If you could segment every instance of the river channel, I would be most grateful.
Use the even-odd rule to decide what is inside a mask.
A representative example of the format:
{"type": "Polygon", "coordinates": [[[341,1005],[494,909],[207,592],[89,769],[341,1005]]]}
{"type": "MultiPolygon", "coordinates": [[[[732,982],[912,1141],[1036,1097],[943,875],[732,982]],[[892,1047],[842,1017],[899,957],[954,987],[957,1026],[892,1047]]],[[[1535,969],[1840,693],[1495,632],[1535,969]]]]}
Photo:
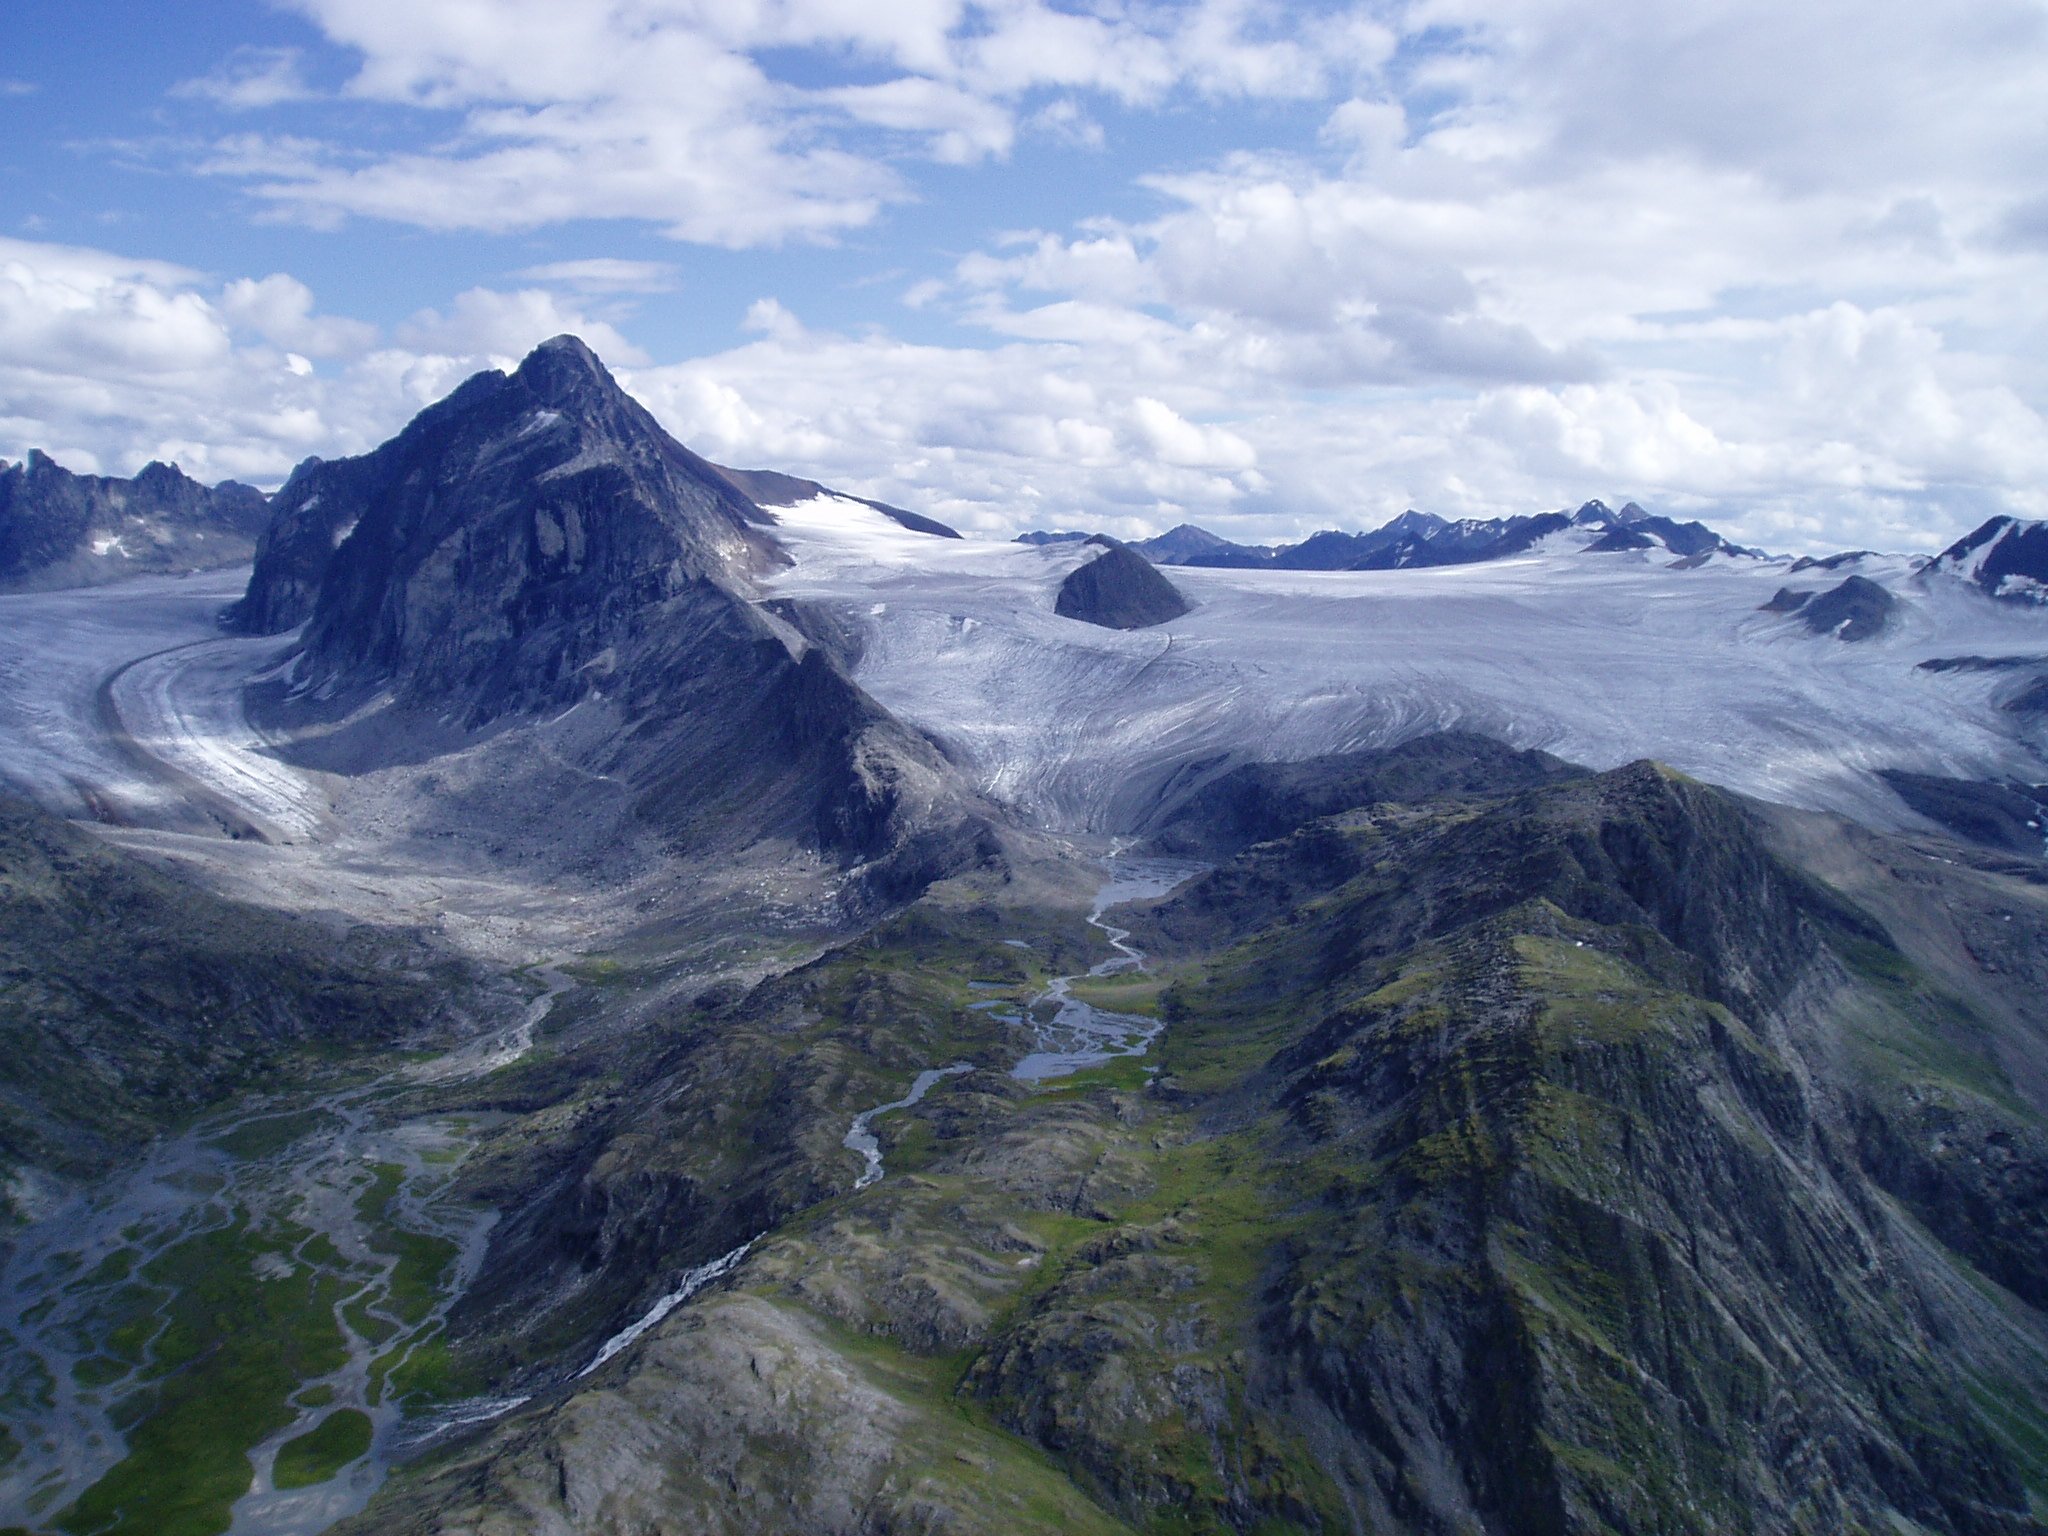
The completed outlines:
{"type": "Polygon", "coordinates": [[[310,1536],[360,1509],[383,1481],[400,1442],[405,1387],[430,1369],[446,1313],[480,1266],[495,1214],[446,1197],[463,1160],[493,1116],[402,1114],[400,1096],[423,1083],[480,1075],[519,1058],[558,996],[574,984],[553,961],[534,971],[543,988],[512,1025],[444,1055],[335,1092],[253,1097],[159,1142],[140,1165],[54,1210],[16,1234],[0,1275],[0,1518],[1,1527],[147,1530],[171,1523],[190,1485],[236,1474],[235,1457],[246,1457],[254,1479],[230,1510],[232,1536],[310,1536]]]}

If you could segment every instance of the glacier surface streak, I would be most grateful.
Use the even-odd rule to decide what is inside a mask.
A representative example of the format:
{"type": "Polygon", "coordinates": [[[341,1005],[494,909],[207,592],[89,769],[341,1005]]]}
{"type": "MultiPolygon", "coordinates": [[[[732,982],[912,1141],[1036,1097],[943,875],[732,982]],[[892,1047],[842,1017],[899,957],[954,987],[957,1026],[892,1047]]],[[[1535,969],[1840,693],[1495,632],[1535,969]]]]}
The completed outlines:
{"type": "Polygon", "coordinates": [[[1603,770],[1645,756],[1742,792],[1895,828],[1921,825],[1872,771],[1895,766],[1956,776],[2041,776],[2044,762],[1994,706],[1991,675],[1929,674],[1916,665],[1937,655],[2026,653],[2048,641],[2048,614],[1996,605],[1952,579],[1917,580],[1903,558],[1864,566],[1900,598],[1899,616],[1879,638],[1847,645],[1759,609],[1780,585],[1831,586],[1831,571],[1789,576],[1786,562],[1725,557],[1682,571],[1640,554],[1540,548],[1528,556],[1465,566],[1369,573],[1168,569],[1196,609],[1157,629],[1117,633],[1055,617],[1052,594],[1079,557],[1073,548],[925,540],[821,499],[787,515],[780,533],[799,559],[772,583],[776,596],[832,602],[858,618],[867,644],[855,675],[885,705],[949,743],[985,788],[1052,829],[1121,832],[1140,824],[1170,770],[1222,760],[1294,758],[1387,745],[1431,729],[1465,727],[1603,770]]]}

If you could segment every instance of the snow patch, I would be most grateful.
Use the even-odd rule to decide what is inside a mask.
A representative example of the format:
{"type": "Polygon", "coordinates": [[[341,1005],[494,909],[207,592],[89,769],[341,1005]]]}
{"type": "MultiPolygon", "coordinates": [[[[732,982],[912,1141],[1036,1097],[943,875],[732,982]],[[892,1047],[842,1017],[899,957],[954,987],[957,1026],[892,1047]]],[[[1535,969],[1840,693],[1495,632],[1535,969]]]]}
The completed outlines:
{"type": "Polygon", "coordinates": [[[1995,595],[2001,598],[2020,599],[2038,603],[2048,604],[2048,583],[2022,574],[2010,573],[2001,578],[1995,595]]]}

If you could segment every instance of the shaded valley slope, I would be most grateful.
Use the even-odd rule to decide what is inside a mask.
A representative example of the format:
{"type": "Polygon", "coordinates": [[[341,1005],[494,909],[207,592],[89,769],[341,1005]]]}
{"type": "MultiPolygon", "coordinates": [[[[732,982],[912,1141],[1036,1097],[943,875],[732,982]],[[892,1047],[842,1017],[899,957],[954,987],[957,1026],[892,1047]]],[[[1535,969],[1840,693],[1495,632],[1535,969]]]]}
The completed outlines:
{"type": "Polygon", "coordinates": [[[2024,1003],[2048,966],[2048,906],[2040,889],[1800,813],[1763,812],[1647,762],[1596,776],[1510,758],[1493,793],[1454,746],[1449,800],[1410,762],[1337,769],[1368,798],[1277,832],[1130,920],[1153,970],[1085,984],[1103,1005],[1156,1012],[1167,1026],[1149,1056],[1034,1084],[1008,1074],[1017,1044],[995,1008],[1086,962],[1093,943],[1058,886],[952,881],[853,945],[746,994],[646,1000],[670,1044],[606,1085],[567,1072],[534,1102],[588,1138],[526,1217],[500,1301],[458,1321],[471,1392],[525,1382],[535,1401],[477,1440],[438,1452],[390,1488],[361,1530],[1271,1530],[1445,1532],[2040,1530],[2029,1501],[2048,1491],[2048,1242],[2041,1017],[2024,1003]],[[515,1275],[600,1273],[628,1249],[700,1264],[753,1238],[724,1274],[586,1379],[547,1365],[515,1275]],[[851,1115],[925,1067],[969,1067],[878,1127],[889,1176],[868,1188],[840,1139],[851,1115]],[[1931,948],[1936,913],[1969,943],[1931,948]]]}

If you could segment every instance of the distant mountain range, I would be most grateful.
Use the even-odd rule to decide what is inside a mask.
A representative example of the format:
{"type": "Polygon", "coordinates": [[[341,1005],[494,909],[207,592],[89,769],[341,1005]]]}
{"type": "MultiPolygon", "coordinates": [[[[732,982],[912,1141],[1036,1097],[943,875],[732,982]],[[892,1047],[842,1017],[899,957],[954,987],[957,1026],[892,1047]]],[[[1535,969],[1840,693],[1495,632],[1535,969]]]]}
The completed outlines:
{"type": "Polygon", "coordinates": [[[73,474],[36,449],[20,464],[0,463],[0,591],[39,590],[97,584],[133,575],[178,572],[235,565],[248,560],[269,517],[268,498],[259,490],[230,480],[210,488],[186,476],[177,466],[153,461],[132,479],[73,474]]]}
{"type": "MultiPolygon", "coordinates": [[[[1215,568],[1332,571],[1384,570],[1467,564],[1525,553],[1550,536],[1577,532],[1589,535],[1580,547],[1586,552],[1661,551],[1687,563],[1718,555],[1761,556],[1762,552],[1735,544],[1699,521],[1682,522],[1646,511],[1631,501],[1618,511],[1595,499],[1573,511],[1454,521],[1411,509],[1371,532],[1320,531],[1296,544],[1269,546],[1239,544],[1188,523],[1130,546],[1157,564],[1215,568]]],[[[1019,536],[1018,543],[1046,544],[1082,539],[1086,534],[1033,532],[1019,536]]]]}

